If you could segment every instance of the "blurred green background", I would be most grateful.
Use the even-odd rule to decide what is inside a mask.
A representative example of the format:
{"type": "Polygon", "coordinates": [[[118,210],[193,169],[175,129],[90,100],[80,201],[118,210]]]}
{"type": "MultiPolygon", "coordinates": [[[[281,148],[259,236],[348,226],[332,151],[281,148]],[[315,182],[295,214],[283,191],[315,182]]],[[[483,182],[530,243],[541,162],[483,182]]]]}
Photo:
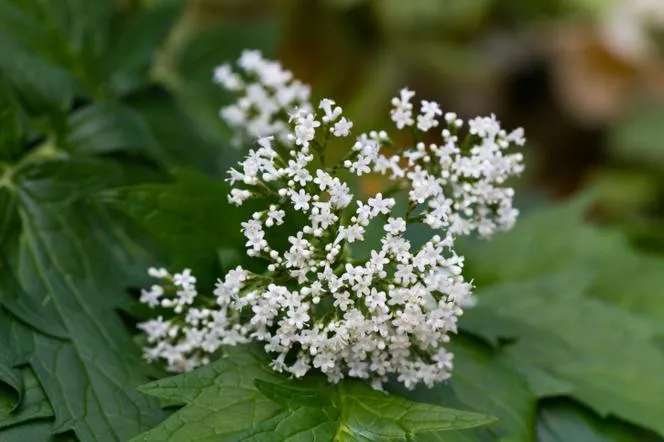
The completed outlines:
{"type": "MultiPolygon", "coordinates": [[[[157,84],[172,90],[186,113],[214,137],[228,139],[216,112],[227,99],[209,79],[214,65],[233,60],[245,48],[257,48],[278,59],[304,81],[313,85],[314,98],[333,96],[362,129],[384,123],[390,98],[404,84],[426,97],[439,100],[444,108],[468,117],[495,112],[506,127],[524,126],[528,137],[527,174],[520,184],[533,199],[560,199],[590,187],[596,191],[595,220],[620,226],[638,245],[664,251],[664,31],[664,2],[636,0],[528,0],[302,0],[298,1],[194,0],[170,3],[177,11],[165,43],[160,48],[150,74],[157,84]]],[[[227,148],[217,162],[221,171],[235,158],[235,152],[227,148]]],[[[151,7],[164,7],[170,2],[151,1],[151,7]]]]}

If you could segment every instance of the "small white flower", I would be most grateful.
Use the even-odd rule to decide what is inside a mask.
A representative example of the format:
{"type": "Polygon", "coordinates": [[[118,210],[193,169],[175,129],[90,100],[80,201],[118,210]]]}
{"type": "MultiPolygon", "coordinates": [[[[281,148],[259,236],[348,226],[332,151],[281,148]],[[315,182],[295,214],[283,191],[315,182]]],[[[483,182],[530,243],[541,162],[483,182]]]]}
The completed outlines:
{"type": "Polygon", "coordinates": [[[236,91],[240,89],[243,85],[241,78],[237,75],[233,73],[231,67],[227,63],[216,68],[214,72],[214,81],[219,84],[226,89],[232,91],[236,91]]]}
{"type": "Polygon", "coordinates": [[[141,295],[139,301],[146,304],[150,307],[153,308],[160,304],[159,298],[165,293],[162,287],[158,285],[153,285],[150,290],[146,291],[147,290],[141,290],[141,295]]]}
{"type": "Polygon", "coordinates": [[[239,206],[243,204],[245,200],[249,199],[253,195],[250,191],[234,188],[236,189],[231,189],[230,195],[228,197],[228,201],[232,204],[239,206]]]}
{"type": "Polygon", "coordinates": [[[308,113],[306,115],[297,117],[295,118],[296,124],[294,130],[294,135],[295,143],[304,147],[308,147],[310,142],[315,138],[315,129],[320,126],[320,122],[315,120],[314,114],[308,113]]]}
{"type": "Polygon", "coordinates": [[[274,205],[268,212],[268,218],[265,224],[269,227],[274,224],[278,225],[282,225],[284,223],[285,211],[283,210],[278,210],[274,205]]]}
{"type": "Polygon", "coordinates": [[[331,130],[334,136],[339,137],[345,137],[349,135],[350,131],[354,124],[343,116],[339,121],[335,123],[335,124],[331,130]]]}
{"type": "Polygon", "coordinates": [[[293,209],[303,211],[308,211],[310,207],[309,202],[311,200],[311,196],[303,189],[298,192],[291,192],[291,199],[293,203],[293,209]]]}
{"type": "Polygon", "coordinates": [[[177,286],[185,288],[190,286],[196,283],[196,279],[191,273],[191,269],[185,269],[180,273],[176,273],[173,277],[173,283],[177,286]]]}
{"type": "Polygon", "coordinates": [[[162,279],[170,277],[170,273],[164,268],[156,268],[152,267],[147,270],[149,271],[148,272],[149,276],[154,277],[152,278],[162,279]]]}
{"type": "Polygon", "coordinates": [[[406,231],[406,221],[402,218],[388,218],[387,223],[384,227],[385,231],[393,235],[397,235],[406,231]]]}

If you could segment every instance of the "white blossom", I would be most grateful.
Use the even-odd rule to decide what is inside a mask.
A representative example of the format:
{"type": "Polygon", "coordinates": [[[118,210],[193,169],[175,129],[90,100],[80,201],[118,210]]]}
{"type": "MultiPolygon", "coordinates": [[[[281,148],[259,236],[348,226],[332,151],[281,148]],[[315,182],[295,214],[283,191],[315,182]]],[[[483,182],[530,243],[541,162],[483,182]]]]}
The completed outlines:
{"type": "Polygon", "coordinates": [[[214,81],[223,88],[239,95],[237,101],[222,108],[219,113],[220,117],[235,131],[236,135],[233,141],[236,146],[263,137],[273,135],[279,142],[286,143],[290,129],[282,117],[299,109],[312,109],[309,102],[310,87],[293,78],[292,72],[284,69],[280,63],[264,59],[259,51],[248,50],[243,52],[237,64],[240,71],[234,72],[230,64],[222,64],[214,70],[214,81]]]}
{"type": "MultiPolygon", "coordinates": [[[[413,92],[405,88],[392,101],[391,117],[397,128],[426,132],[442,126],[440,139],[429,143],[415,142],[395,151],[386,130],[373,131],[355,136],[343,161],[336,164],[323,164],[328,135],[348,137],[353,126],[334,101],[326,98],[316,106],[285,111],[284,102],[274,98],[298,82],[277,63],[266,61],[255,51],[246,51],[237,63],[246,73],[261,80],[255,86],[237,78],[239,94],[246,94],[236,106],[261,113],[256,106],[263,100],[272,130],[250,131],[245,123],[258,121],[246,111],[244,123],[235,128],[244,136],[260,137],[256,147],[229,174],[231,203],[242,205],[247,199],[261,197],[267,204],[240,225],[249,257],[259,257],[265,269],[254,273],[237,266],[216,283],[212,298],[196,291],[195,278],[188,269],[174,275],[163,269],[150,269],[149,274],[162,282],[141,294],[141,302],[172,313],[140,324],[147,337],[146,359],[164,361],[169,370],[185,371],[206,363],[223,346],[257,341],[272,355],[272,368],[301,378],[314,369],[323,372],[332,383],[349,376],[368,380],[377,389],[392,375],[410,389],[419,383],[430,386],[448,379],[453,368],[453,356],[446,347],[464,307],[473,305],[472,285],[463,278],[464,259],[454,251],[456,237],[473,234],[487,236],[512,227],[519,213],[512,205],[514,192],[505,182],[523,170],[522,155],[510,149],[524,145],[523,130],[504,131],[494,115],[464,121],[451,111],[444,114],[436,102],[422,101],[418,117],[413,117],[413,92]],[[393,189],[408,200],[404,208],[387,192],[375,194],[364,200],[354,195],[344,178],[349,174],[362,175],[370,172],[386,176],[393,189]],[[433,233],[416,249],[407,238],[410,224],[428,224],[433,233]],[[367,244],[368,254],[354,257],[352,244],[369,240],[368,230],[377,223],[383,235],[376,243],[367,244]],[[276,242],[275,226],[287,225],[286,241],[276,242]],[[464,124],[468,128],[466,136],[459,133],[464,124]]],[[[229,68],[223,66],[214,74],[219,84],[235,84],[229,68]]],[[[293,96],[304,97],[301,89],[293,96]]]]}

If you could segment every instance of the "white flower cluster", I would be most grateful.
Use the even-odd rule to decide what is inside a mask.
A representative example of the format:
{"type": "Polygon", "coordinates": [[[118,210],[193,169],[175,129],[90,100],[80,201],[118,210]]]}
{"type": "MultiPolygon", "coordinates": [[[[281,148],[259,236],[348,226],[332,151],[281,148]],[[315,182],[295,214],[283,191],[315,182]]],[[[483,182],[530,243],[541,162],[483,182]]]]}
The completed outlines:
{"type": "Polygon", "coordinates": [[[254,142],[257,138],[272,135],[285,142],[290,129],[286,123],[289,114],[296,109],[312,109],[309,101],[310,87],[293,78],[293,73],[282,68],[279,62],[264,59],[259,51],[244,51],[238,61],[239,72],[235,72],[229,64],[223,64],[214,70],[214,81],[227,90],[239,95],[236,102],[220,109],[220,116],[236,132],[232,143],[238,147],[244,142],[254,142]]]}
{"type": "Polygon", "coordinates": [[[378,389],[392,373],[409,389],[421,382],[429,386],[450,377],[453,355],[444,348],[450,333],[457,332],[457,319],[471,295],[472,286],[462,276],[463,258],[454,252],[454,238],[476,232],[483,236],[512,227],[518,213],[512,206],[513,189],[504,186],[506,179],[523,171],[521,153],[508,153],[510,147],[524,145],[522,130],[506,133],[493,116],[469,120],[466,137],[458,135],[465,122],[452,113],[443,113],[437,103],[422,100],[419,115],[413,114],[413,93],[405,88],[393,102],[391,116],[398,129],[410,127],[418,135],[443,125],[439,143],[416,142],[400,149],[383,130],[357,135],[348,154],[338,164],[326,165],[324,152],[329,137],[348,137],[353,124],[342,115],[342,109],[328,98],[321,101],[316,112],[302,108],[291,113],[279,140],[271,136],[263,137],[237,169],[231,169],[229,181],[234,187],[228,199],[239,206],[249,198],[266,199],[265,207],[242,224],[248,255],[266,263],[265,272],[257,275],[238,266],[217,283],[213,298],[197,294],[189,269],[173,276],[163,269],[149,271],[162,282],[142,294],[142,301],[161,310],[164,316],[141,324],[151,346],[145,350],[149,360],[164,359],[171,370],[182,371],[204,364],[222,346],[259,340],[273,357],[273,368],[300,377],[317,368],[334,383],[346,376],[367,379],[378,389]],[[344,176],[379,173],[394,183],[393,190],[403,193],[404,205],[381,192],[363,201],[352,194],[344,176]],[[383,238],[363,257],[351,257],[350,244],[363,242],[369,229],[380,228],[383,238]],[[419,222],[430,226],[430,236],[420,247],[413,247],[408,237],[408,226],[419,222]],[[278,244],[283,232],[288,232],[286,245],[278,244]]]}

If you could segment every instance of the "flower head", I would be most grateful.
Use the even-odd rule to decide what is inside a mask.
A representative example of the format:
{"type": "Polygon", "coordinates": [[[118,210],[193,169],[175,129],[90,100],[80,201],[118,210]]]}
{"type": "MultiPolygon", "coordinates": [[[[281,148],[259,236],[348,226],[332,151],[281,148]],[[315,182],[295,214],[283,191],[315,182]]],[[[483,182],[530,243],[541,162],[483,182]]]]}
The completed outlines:
{"type": "MultiPolygon", "coordinates": [[[[440,140],[431,144],[419,142],[397,147],[384,130],[357,135],[345,159],[335,165],[325,165],[325,148],[329,136],[348,137],[353,126],[333,100],[323,99],[315,111],[299,109],[280,120],[279,131],[264,131],[258,143],[229,175],[232,202],[241,206],[248,198],[262,198],[268,203],[241,226],[248,254],[266,263],[263,273],[254,273],[237,266],[217,282],[213,302],[205,304],[193,287],[195,280],[188,270],[172,276],[164,271],[151,271],[163,283],[163,294],[154,288],[143,294],[145,303],[173,309],[174,319],[142,324],[153,346],[145,351],[150,358],[163,358],[174,371],[203,364],[220,346],[255,341],[262,342],[266,351],[274,356],[273,368],[300,377],[317,368],[335,382],[347,376],[371,380],[377,388],[393,373],[410,389],[420,382],[430,386],[451,376],[453,356],[445,347],[465,306],[471,304],[471,284],[463,279],[463,258],[453,249],[456,237],[476,233],[484,237],[513,226],[518,212],[512,205],[513,190],[505,185],[507,179],[522,172],[522,155],[508,150],[524,143],[522,130],[506,133],[494,116],[469,120],[465,137],[458,132],[465,123],[452,113],[443,113],[438,103],[422,100],[419,116],[413,117],[413,92],[405,88],[393,101],[392,119],[398,129],[413,125],[423,133],[442,126],[440,140]],[[353,194],[344,177],[369,173],[383,174],[408,203],[397,205],[397,198],[380,193],[363,200],[353,194]],[[368,229],[377,224],[383,236],[362,256],[353,255],[351,245],[366,241],[368,229]],[[409,225],[425,224],[431,233],[421,246],[414,247],[409,239],[409,225]],[[271,230],[286,223],[292,231],[285,247],[277,247],[271,230]]],[[[251,51],[242,57],[239,65],[254,73],[270,68],[269,83],[280,88],[295,80],[251,51]]]]}

